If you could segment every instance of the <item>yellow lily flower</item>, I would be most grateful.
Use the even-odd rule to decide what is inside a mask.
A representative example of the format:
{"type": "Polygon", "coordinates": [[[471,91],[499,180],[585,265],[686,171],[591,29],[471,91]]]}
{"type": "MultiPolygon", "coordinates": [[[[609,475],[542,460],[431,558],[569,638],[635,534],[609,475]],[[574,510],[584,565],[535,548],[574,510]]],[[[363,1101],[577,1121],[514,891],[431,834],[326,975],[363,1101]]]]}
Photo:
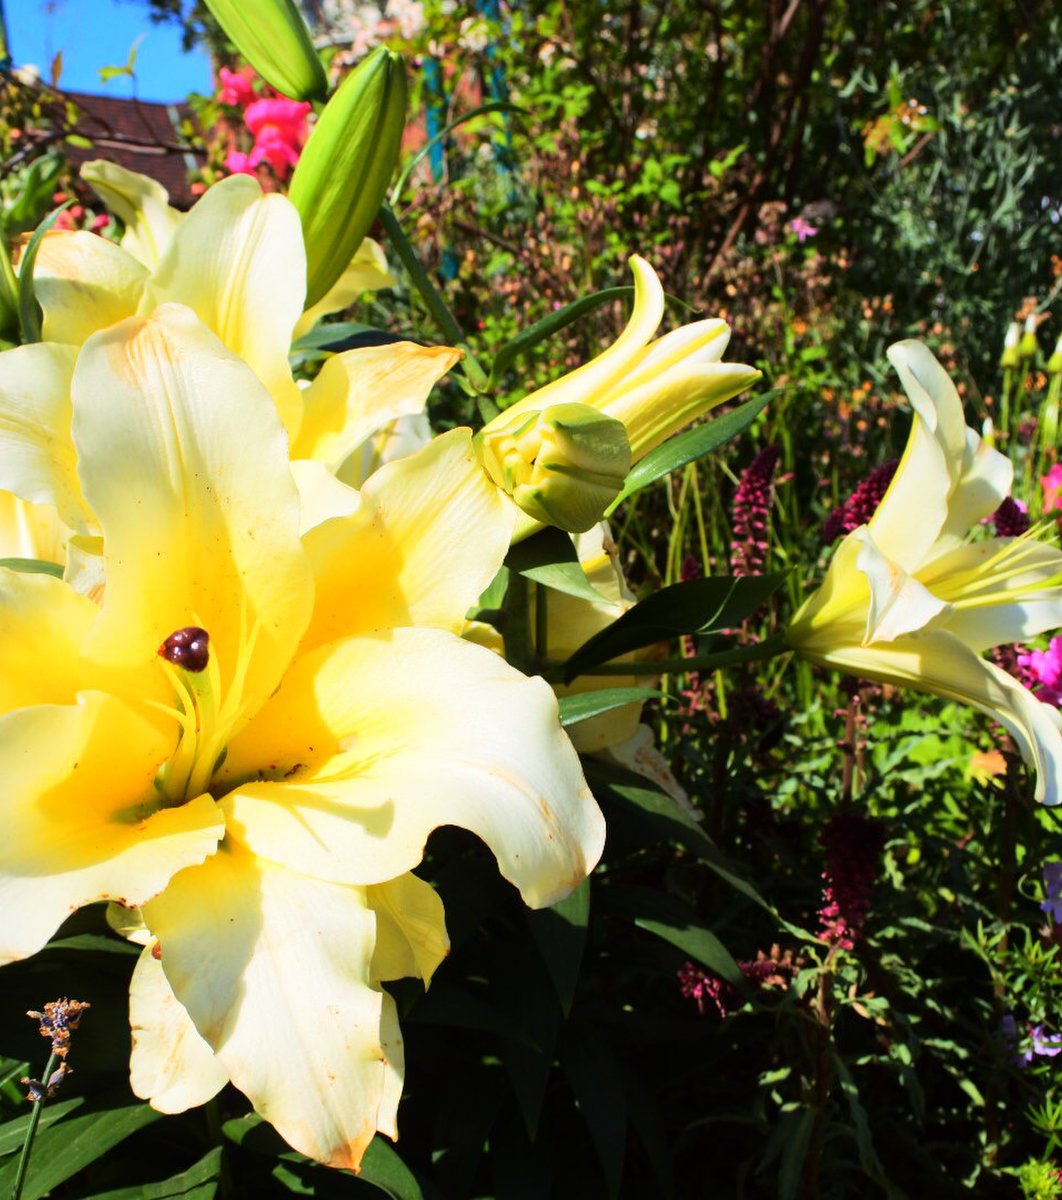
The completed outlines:
{"type": "Polygon", "coordinates": [[[0,761],[4,769],[0,863],[0,962],[39,951],[73,909],[100,900],[115,901],[145,947],[132,982],[133,1089],[165,1112],[201,1103],[230,1080],[296,1149],[322,1162],[354,1169],[377,1129],[394,1136],[403,1054],[394,1004],[380,984],[411,973],[428,981],[447,947],[442,908],[431,887],[411,874],[434,827],[454,823],[480,834],[529,905],[552,904],[585,877],[600,855],[604,829],[547,685],[458,636],[467,610],[497,572],[510,543],[512,512],[475,462],[469,430],[456,429],[374,474],[348,513],[305,525],[282,424],[262,381],[187,306],[165,304],[90,336],[72,368],[68,419],[85,501],[102,531],[105,586],[100,604],[55,577],[0,571],[0,761]]]}
{"type": "Polygon", "coordinates": [[[689,422],[744,391],[761,376],[761,372],[747,365],[720,361],[731,336],[728,324],[720,318],[697,321],[653,340],[664,314],[664,291],[656,273],[646,260],[635,254],[628,259],[634,275],[635,298],[632,312],[625,330],[609,348],[589,362],[513,404],[485,426],[485,432],[508,426],[514,419],[563,403],[585,404],[616,419],[625,426],[635,462],[689,422]]]}
{"type": "Polygon", "coordinates": [[[1028,537],[966,540],[971,527],[994,512],[1009,493],[1013,470],[1010,462],[966,426],[959,394],[938,361],[920,342],[903,341],[888,351],[916,415],[904,454],[888,491],[870,521],[849,534],[836,550],[823,583],[794,616],[785,636],[802,657],[863,677],[936,694],[978,708],[1004,724],[1025,760],[1037,772],[1036,799],[1052,805],[1062,799],[1062,740],[1058,710],[1041,702],[1014,678],[982,657],[984,650],[1062,626],[1062,551],[1028,537]]]}
{"type": "MultiPolygon", "coordinates": [[[[630,447],[630,462],[635,462],[694,419],[744,391],[762,375],[748,365],[720,361],[731,336],[728,324],[722,319],[699,320],[653,340],[664,314],[664,291],[657,275],[646,259],[634,254],[629,260],[634,276],[635,302],[626,328],[613,344],[596,358],[513,404],[485,425],[477,436],[482,448],[506,445],[508,435],[519,439],[521,472],[506,484],[499,470],[493,469],[494,480],[513,494],[528,476],[535,477],[539,453],[550,461],[551,475],[545,473],[516,529],[518,540],[540,527],[541,509],[551,501],[553,489],[565,507],[573,507],[572,493],[587,465],[575,459],[565,471],[555,440],[545,432],[538,447],[528,442],[529,417],[566,405],[586,406],[623,424],[630,447]]],[[[592,475],[586,485],[588,510],[596,503],[598,518],[618,489],[608,493],[592,475]]],[[[612,471],[615,455],[610,453],[595,470],[612,471]]],[[[590,522],[563,525],[570,530],[586,530],[590,522]]],[[[483,459],[491,470],[492,455],[487,452],[483,459]]]]}
{"type": "MultiPolygon", "coordinates": [[[[270,391],[292,442],[292,456],[325,466],[332,473],[356,479],[355,469],[341,475],[345,459],[363,455],[363,446],[402,417],[422,411],[431,388],[461,355],[456,349],[420,347],[408,341],[336,354],[308,387],[297,387],[286,357],[292,340],[324,313],[346,306],[359,291],[392,283],[380,247],[366,239],[331,294],[304,313],[305,263],[300,216],[284,196],[264,194],[256,181],[245,176],[228,178],[209,190],[188,215],[177,212],[159,184],[109,163],[87,163],[83,173],[128,225],[121,247],[87,232],[51,232],[43,239],[35,268],[36,291],[42,308],[44,342],[0,354],[0,487],[36,504],[56,506],[57,520],[82,536],[99,534],[93,517],[81,494],[69,432],[69,384],[77,349],[94,333],[134,315],[147,315],[166,302],[186,303],[229,349],[242,356],[270,391]]],[[[36,545],[38,558],[55,549],[53,540],[36,545]]]]}

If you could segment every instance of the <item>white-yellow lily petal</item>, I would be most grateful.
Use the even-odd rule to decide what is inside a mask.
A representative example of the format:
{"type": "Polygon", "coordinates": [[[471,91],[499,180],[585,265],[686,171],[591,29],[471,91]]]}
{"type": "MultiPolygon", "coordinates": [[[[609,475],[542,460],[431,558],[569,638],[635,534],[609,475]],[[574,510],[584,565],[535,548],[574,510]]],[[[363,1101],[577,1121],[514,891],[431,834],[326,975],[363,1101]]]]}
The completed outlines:
{"type": "Polygon", "coordinates": [[[1020,752],[1036,773],[1035,799],[1052,805],[1062,800],[1062,735],[1058,710],[1042,702],[1011,675],[983,659],[945,629],[900,638],[886,646],[836,646],[817,658],[825,664],[866,678],[938,695],[980,710],[1002,723],[1014,738],[1020,752]]]}
{"type": "Polygon", "coordinates": [[[335,518],[352,516],[361,506],[361,497],[357,490],[339,481],[324,464],[311,460],[298,460],[291,463],[292,475],[299,493],[300,505],[300,536],[324,522],[335,518]]]}
{"type": "Polygon", "coordinates": [[[381,1016],[381,1045],[384,1057],[383,1072],[384,1080],[376,1120],[378,1130],[393,1141],[398,1139],[397,1113],[404,1080],[404,1041],[399,1024],[397,1008],[391,996],[384,991],[382,999],[381,1016]]]}
{"type": "Polygon", "coordinates": [[[145,906],[145,918],[160,942],[163,969],[176,996],[232,1081],[293,1148],[323,1163],[354,1170],[377,1129],[390,1069],[383,1043],[383,994],[370,983],[376,921],[362,888],[346,887],[303,876],[257,858],[231,837],[211,860],[176,877],[162,895],[145,906]]]}
{"type": "Polygon", "coordinates": [[[547,406],[574,401],[593,405],[597,396],[610,390],[636,363],[662,320],[664,309],[664,292],[656,273],[646,260],[634,254],[629,260],[634,276],[635,297],[631,316],[623,332],[611,346],[591,361],[540,389],[506,409],[504,415],[507,419],[521,413],[537,411],[547,406]]]}
{"type": "Polygon", "coordinates": [[[426,985],[450,950],[442,901],[430,885],[410,872],[392,880],[366,887],[366,899],[376,916],[376,943],[372,963],[373,981],[386,981],[409,977],[420,977],[426,985]]]}
{"type": "Polygon", "coordinates": [[[80,346],[93,332],[135,314],[149,272],[139,261],[107,239],[86,231],[51,231],[42,239],[34,268],[34,288],[43,313],[42,334],[44,341],[80,346]]]}
{"type": "Polygon", "coordinates": [[[73,347],[36,342],[0,353],[0,487],[29,502],[54,506],[65,523],[74,529],[87,529],[92,522],[78,482],[76,453],[71,437],[71,378],[78,351],[73,347]]]}
{"type": "Polygon", "coordinates": [[[406,625],[428,625],[460,632],[468,610],[497,574],[510,543],[516,510],[483,473],[472,450],[470,430],[458,428],[436,438],[420,452],[388,464],[375,473],[361,491],[362,506],[353,517],[324,523],[305,535],[316,583],[314,612],[303,644],[305,649],[356,632],[406,625]]]}
{"type": "Polygon", "coordinates": [[[604,407],[608,414],[623,422],[627,429],[633,456],[637,460],[693,420],[744,391],[762,375],[757,369],[740,363],[708,363],[695,361],[676,366],[641,385],[629,390],[625,388],[609,397],[604,407]]]}
{"type": "Polygon", "coordinates": [[[218,778],[233,790],[223,800],[230,824],[257,854],[322,879],[363,884],[387,882],[420,863],[429,832],[440,825],[459,825],[481,836],[497,857],[502,874],[518,887],[527,903],[536,907],[556,902],[586,876],[601,852],[605,823],[582,778],[577,757],[559,724],[555,697],[542,679],[525,677],[489,651],[436,629],[394,629],[391,634],[352,638],[314,651],[294,663],[277,693],[231,746],[218,778]]]}
{"type": "Polygon", "coordinates": [[[70,913],[83,905],[105,899],[136,906],[162,890],[176,872],[211,855],[224,831],[220,811],[211,796],[200,796],[177,808],[157,808],[152,781],[176,740],[176,725],[148,717],[116,696],[87,691],[76,705],[23,707],[0,718],[0,756],[4,764],[4,786],[0,795],[0,818],[5,832],[0,850],[0,963],[27,957],[41,948],[70,913]]]}
{"type": "Polygon", "coordinates": [[[726,321],[719,318],[710,318],[682,326],[653,341],[645,348],[623,384],[629,388],[639,387],[657,375],[683,363],[710,363],[719,362],[729,343],[731,331],[726,321]]]}
{"type": "Polygon", "coordinates": [[[375,472],[387,463],[412,454],[420,450],[432,440],[433,434],[428,416],[424,412],[398,418],[389,423],[368,439],[349,456],[338,470],[337,477],[350,486],[356,488],[361,488],[375,472]]]}
{"type": "Polygon", "coordinates": [[[875,543],[871,529],[866,527],[855,530],[853,537],[862,544],[855,565],[867,579],[869,590],[866,628],[863,639],[864,646],[878,642],[890,642],[902,635],[922,630],[948,609],[947,602],[934,594],[899,565],[886,558],[875,543]]]}
{"type": "Polygon", "coordinates": [[[94,160],[83,164],[80,173],[111,211],[120,218],[125,226],[121,247],[151,271],[156,267],[185,215],[170,205],[167,191],[155,180],[106,160],[94,160]]]}
{"type": "Polygon", "coordinates": [[[294,336],[296,340],[310,331],[323,316],[346,309],[365,292],[396,287],[396,279],[390,272],[383,248],[371,238],[364,238],[343,274],[321,300],[303,313],[295,327],[294,336]]]}
{"type": "Polygon", "coordinates": [[[949,602],[946,628],[979,653],[994,646],[1025,641],[1041,633],[1057,629],[1059,618],[1058,588],[1062,585],[1062,552],[1056,547],[1025,537],[1016,539],[989,539],[958,547],[925,566],[919,576],[934,592],[949,602]]]}
{"type": "MultiPolygon", "coordinates": [[[[300,220],[295,208],[281,194],[264,194],[254,178],[236,174],[211,187],[189,213],[173,237],[146,286],[139,311],[146,315],[162,303],[176,302],[190,307],[229,349],[244,359],[271,393],[290,437],[297,433],[302,414],[302,397],[293,379],[287,356],[295,324],[302,310],[306,268],[300,220]]],[[[224,403],[224,393],[219,391],[217,403],[224,403]]]]}
{"type": "Polygon", "coordinates": [[[214,1097],[228,1081],[227,1074],[211,1048],[199,1034],[184,1008],[175,997],[163,970],[156,941],[152,938],[139,958],[130,983],[130,1024],[132,1039],[130,1081],[133,1094],[149,1101],[156,1110],[165,1113],[178,1113],[205,1103],[214,1097]]]}
{"type": "Polygon", "coordinates": [[[48,575],[22,573],[0,567],[0,714],[31,705],[76,703],[77,693],[90,682],[81,653],[81,647],[97,613],[97,607],[62,581],[48,575]]]}
{"type": "Polygon", "coordinates": [[[314,459],[325,464],[333,473],[366,440],[395,419],[424,411],[431,388],[461,357],[461,351],[447,347],[421,346],[408,341],[345,351],[330,358],[304,393],[304,414],[300,431],[292,446],[292,459],[314,459]]]}
{"type": "Polygon", "coordinates": [[[302,632],[312,603],[312,582],[299,538],[299,501],[288,463],[286,439],[270,399],[253,373],[184,307],[167,304],[146,318],[134,318],[93,336],[81,352],[73,378],[73,428],[84,492],[103,526],[106,599],[91,638],[91,652],[102,661],[144,668],[155,662],[160,644],[175,630],[198,625],[208,632],[217,675],[216,700],[225,706],[220,739],[275,690],[302,632]]]}
{"type": "Polygon", "coordinates": [[[871,522],[875,541],[884,555],[909,571],[917,570],[933,546],[938,553],[959,543],[974,523],[995,510],[1008,493],[1013,469],[1006,458],[985,445],[975,432],[966,428],[960,397],[949,377],[928,349],[919,342],[905,341],[889,347],[888,356],[898,372],[915,414],[911,433],[895,475],[871,522]]]}
{"type": "Polygon", "coordinates": [[[64,563],[70,530],[62,521],[54,504],[30,504],[9,491],[0,491],[0,558],[27,558],[60,564],[64,563]]]}

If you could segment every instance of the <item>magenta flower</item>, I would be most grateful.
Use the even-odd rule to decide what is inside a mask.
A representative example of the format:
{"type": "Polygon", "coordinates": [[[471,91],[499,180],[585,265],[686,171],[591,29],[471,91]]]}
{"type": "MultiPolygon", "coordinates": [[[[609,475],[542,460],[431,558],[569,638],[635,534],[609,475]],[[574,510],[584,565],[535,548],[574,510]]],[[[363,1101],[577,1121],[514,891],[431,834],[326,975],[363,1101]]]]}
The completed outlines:
{"type": "Polygon", "coordinates": [[[819,941],[851,951],[861,935],[869,909],[871,896],[884,843],[884,827],[880,821],[854,813],[837,813],[829,821],[823,834],[826,863],[824,874],[823,906],[818,913],[820,922],[819,941]]]}
{"type": "Polygon", "coordinates": [[[991,517],[986,519],[984,523],[991,522],[994,526],[996,534],[1001,537],[1019,537],[1028,531],[1030,527],[1027,504],[1008,496],[1001,503],[999,507],[991,517]]]}
{"type": "Polygon", "coordinates": [[[795,235],[800,243],[803,243],[807,238],[816,236],[820,232],[818,228],[812,225],[802,217],[797,217],[790,221],[788,225],[789,230],[795,235]]]}
{"type": "Polygon", "coordinates": [[[1032,650],[1025,654],[1019,654],[1017,658],[1018,667],[1027,671],[1033,680],[1032,689],[1040,700],[1057,707],[1062,706],[1062,635],[1051,639],[1047,650],[1032,650]]]}
{"type": "Polygon", "coordinates": [[[218,72],[219,84],[218,100],[223,104],[244,108],[257,98],[253,88],[254,72],[248,67],[235,72],[225,67],[221,67],[218,72]]]}
{"type": "Polygon", "coordinates": [[[824,544],[830,545],[840,537],[850,533],[860,526],[868,523],[875,513],[896,473],[899,463],[899,459],[892,459],[878,467],[862,480],[848,499],[834,510],[823,524],[822,537],[824,544]]]}
{"type": "Polygon", "coordinates": [[[1062,511],[1062,463],[1057,463],[1051,467],[1048,473],[1040,478],[1040,484],[1043,494],[1043,510],[1045,514],[1054,511],[1062,511]]]}
{"type": "Polygon", "coordinates": [[[730,559],[731,573],[737,577],[762,573],[768,555],[768,534],[770,510],[773,497],[774,475],[780,455],[780,447],[772,445],[760,451],[742,474],[732,501],[733,542],[730,559]]]}

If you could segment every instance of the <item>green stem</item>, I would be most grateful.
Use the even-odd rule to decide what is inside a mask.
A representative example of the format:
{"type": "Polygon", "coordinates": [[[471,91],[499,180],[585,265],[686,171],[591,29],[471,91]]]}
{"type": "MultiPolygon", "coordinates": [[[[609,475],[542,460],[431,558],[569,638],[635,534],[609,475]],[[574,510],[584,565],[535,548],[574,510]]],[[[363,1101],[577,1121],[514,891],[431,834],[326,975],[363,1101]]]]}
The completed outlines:
{"type": "MultiPolygon", "coordinates": [[[[393,210],[386,203],[381,206],[379,215],[387,236],[433,320],[447,341],[464,352],[463,369],[469,382],[478,393],[485,393],[489,379],[476,360],[459,325],[432,281],[412,244],[406,236],[393,210]]],[[[481,402],[480,407],[485,420],[491,419],[482,412],[484,406],[481,402]]],[[[492,409],[493,405],[483,396],[492,409]]],[[[496,409],[491,415],[497,415],[496,409]]]]}
{"type": "Polygon", "coordinates": [[[19,1200],[22,1192],[31,1152],[47,1093],[48,1082],[56,1068],[59,1056],[53,1051],[47,1061],[42,1078],[42,1090],[39,1097],[35,1100],[23,1144],[14,1183],[12,1188],[10,1200],[19,1200]]]}
{"type": "Polygon", "coordinates": [[[512,572],[506,594],[504,635],[507,658],[512,665],[527,674],[535,673],[535,659],[530,622],[529,581],[517,572],[512,572]]]}

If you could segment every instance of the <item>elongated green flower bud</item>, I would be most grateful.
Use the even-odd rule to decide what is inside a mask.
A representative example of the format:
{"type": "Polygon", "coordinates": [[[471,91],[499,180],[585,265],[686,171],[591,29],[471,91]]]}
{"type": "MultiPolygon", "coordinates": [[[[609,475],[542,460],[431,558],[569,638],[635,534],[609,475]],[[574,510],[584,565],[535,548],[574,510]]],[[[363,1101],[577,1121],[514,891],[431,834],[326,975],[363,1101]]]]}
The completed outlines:
{"type": "Polygon", "coordinates": [[[301,215],[307,256],[307,308],[318,302],[339,278],[370,228],[383,199],[398,156],[406,113],[406,82],[403,62],[400,56],[380,46],[349,74],[321,113],[292,176],[288,196],[301,215]]]}
{"type": "Polygon", "coordinates": [[[1019,345],[1019,353],[1022,359],[1028,359],[1034,357],[1038,350],[1038,344],[1036,336],[1037,320],[1035,315],[1030,315],[1026,319],[1019,345]]]}
{"type": "Polygon", "coordinates": [[[489,477],[534,520],[572,532],[585,532],[598,522],[622,488],[631,464],[630,446],[623,423],[582,403],[561,403],[533,413],[517,415],[512,422],[482,431],[475,439],[476,450],[489,477]]]}
{"type": "Polygon", "coordinates": [[[1005,337],[1004,346],[1000,361],[1000,366],[1005,369],[1012,369],[1018,366],[1020,359],[1019,346],[1022,334],[1021,326],[1013,320],[1009,325],[1005,337]]]}
{"type": "Polygon", "coordinates": [[[1048,375],[1053,376],[1062,375],[1062,336],[1060,336],[1050,357],[1047,364],[1047,371],[1048,375]]]}
{"type": "Polygon", "coordinates": [[[205,0],[208,8],[236,48],[268,83],[285,96],[298,100],[323,99],[328,91],[327,77],[306,25],[294,0],[205,0]]]}

